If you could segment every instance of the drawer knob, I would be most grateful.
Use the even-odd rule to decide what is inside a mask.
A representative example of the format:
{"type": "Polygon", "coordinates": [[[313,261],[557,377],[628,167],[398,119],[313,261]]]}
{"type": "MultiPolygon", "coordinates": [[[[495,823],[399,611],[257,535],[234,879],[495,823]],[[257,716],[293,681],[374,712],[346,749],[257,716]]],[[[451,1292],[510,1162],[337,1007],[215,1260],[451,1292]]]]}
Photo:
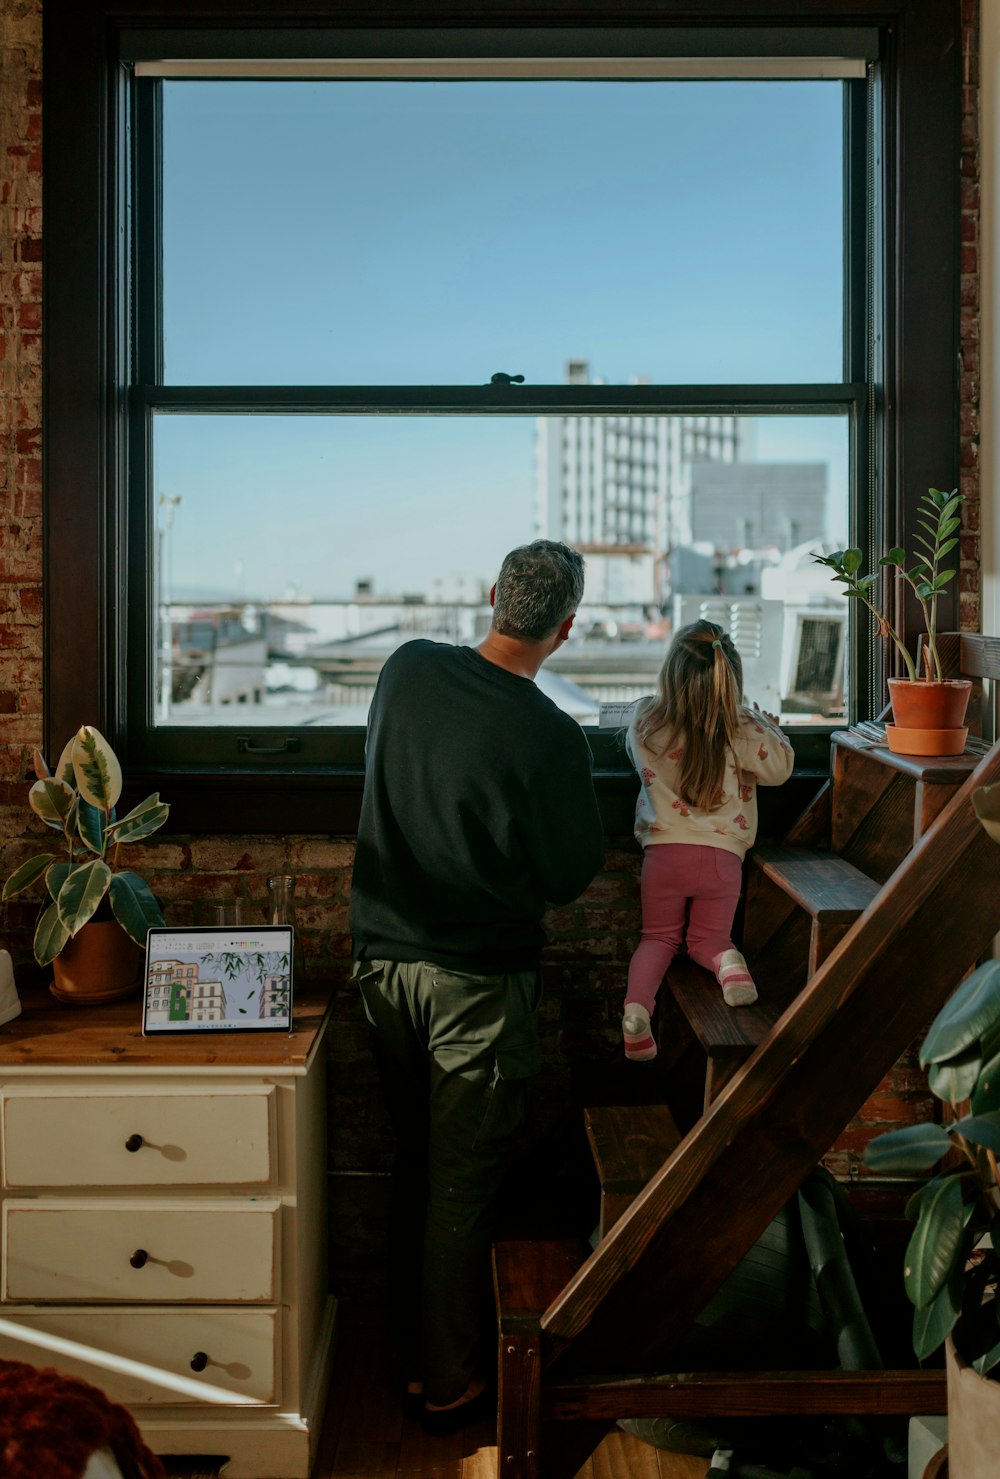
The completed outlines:
{"type": "Polygon", "coordinates": [[[201,1372],[208,1366],[209,1359],[206,1353],[200,1351],[195,1353],[190,1362],[191,1369],[196,1372],[201,1372]]]}
{"type": "Polygon", "coordinates": [[[133,1153],[138,1151],[144,1143],[142,1135],[138,1134],[133,1134],[128,1137],[125,1143],[126,1150],[133,1153]]]}
{"type": "Polygon", "coordinates": [[[137,1269],[143,1267],[147,1261],[149,1256],[147,1251],[143,1249],[137,1249],[131,1256],[129,1261],[132,1267],[137,1269]]]}

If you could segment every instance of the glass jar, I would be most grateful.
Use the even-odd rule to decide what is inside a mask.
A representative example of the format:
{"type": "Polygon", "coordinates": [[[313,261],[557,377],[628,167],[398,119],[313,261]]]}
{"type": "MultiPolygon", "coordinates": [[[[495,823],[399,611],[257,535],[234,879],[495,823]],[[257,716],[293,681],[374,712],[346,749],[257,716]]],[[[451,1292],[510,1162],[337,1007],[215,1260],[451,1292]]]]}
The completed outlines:
{"type": "Polygon", "coordinates": [[[267,903],[267,922],[272,925],[295,925],[295,895],[296,877],[288,875],[270,877],[267,881],[268,896],[267,903]]]}

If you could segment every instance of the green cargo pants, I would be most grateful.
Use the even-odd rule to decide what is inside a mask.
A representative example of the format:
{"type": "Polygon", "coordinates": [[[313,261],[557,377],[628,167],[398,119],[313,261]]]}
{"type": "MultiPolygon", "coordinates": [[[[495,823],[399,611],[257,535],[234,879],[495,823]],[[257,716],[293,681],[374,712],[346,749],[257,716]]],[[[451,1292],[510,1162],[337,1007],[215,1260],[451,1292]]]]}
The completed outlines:
{"type": "Polygon", "coordinates": [[[457,973],[428,963],[360,962],[353,968],[373,1031],[374,1050],[396,1137],[392,1212],[390,1292],[397,1331],[397,1357],[404,1380],[422,1379],[429,1401],[443,1405],[459,1399],[485,1356],[492,1368],[493,1354],[480,1349],[489,1326],[489,1258],[500,1190],[524,1124],[528,1081],[539,1069],[536,1013],[541,991],[537,970],[498,975],[457,973]]]}

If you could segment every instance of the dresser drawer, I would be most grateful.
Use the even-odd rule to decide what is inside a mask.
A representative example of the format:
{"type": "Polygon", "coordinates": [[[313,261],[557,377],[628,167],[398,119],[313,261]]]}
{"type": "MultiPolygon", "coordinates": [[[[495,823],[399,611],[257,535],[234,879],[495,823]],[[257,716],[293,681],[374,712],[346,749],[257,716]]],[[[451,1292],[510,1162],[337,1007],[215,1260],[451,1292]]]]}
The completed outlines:
{"type": "Polygon", "coordinates": [[[251,1088],[223,1087],[210,1092],[98,1093],[6,1090],[2,1102],[3,1181],[8,1188],[98,1186],[266,1185],[273,1177],[273,1087],[258,1085],[251,1088]]]}
{"type": "Polygon", "coordinates": [[[41,1198],[11,1199],[4,1203],[3,1299],[28,1301],[245,1302],[269,1303],[276,1301],[280,1202],[270,1200],[193,1199],[180,1203],[159,1198],[82,1200],[41,1198]]]}
{"type": "MultiPolygon", "coordinates": [[[[109,1310],[98,1308],[3,1313],[6,1320],[62,1338],[220,1388],[261,1405],[275,1404],[278,1399],[276,1357],[279,1316],[275,1310],[239,1310],[211,1308],[174,1309],[160,1308],[109,1310]]],[[[93,1383],[115,1401],[139,1405],[187,1405],[197,1400],[192,1396],[179,1395],[135,1375],[111,1371],[83,1360],[24,1344],[0,1335],[0,1358],[53,1367],[93,1383]]]]}

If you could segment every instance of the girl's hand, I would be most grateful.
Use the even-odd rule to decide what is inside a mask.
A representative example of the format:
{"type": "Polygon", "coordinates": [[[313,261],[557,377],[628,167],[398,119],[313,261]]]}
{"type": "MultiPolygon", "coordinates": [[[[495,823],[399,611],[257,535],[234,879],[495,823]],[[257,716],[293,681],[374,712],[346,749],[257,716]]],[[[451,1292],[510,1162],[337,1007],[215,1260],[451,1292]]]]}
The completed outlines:
{"type": "Polygon", "coordinates": [[[771,723],[776,728],[780,728],[780,721],[779,717],[765,710],[761,710],[756,700],[753,704],[754,710],[771,723]]]}

